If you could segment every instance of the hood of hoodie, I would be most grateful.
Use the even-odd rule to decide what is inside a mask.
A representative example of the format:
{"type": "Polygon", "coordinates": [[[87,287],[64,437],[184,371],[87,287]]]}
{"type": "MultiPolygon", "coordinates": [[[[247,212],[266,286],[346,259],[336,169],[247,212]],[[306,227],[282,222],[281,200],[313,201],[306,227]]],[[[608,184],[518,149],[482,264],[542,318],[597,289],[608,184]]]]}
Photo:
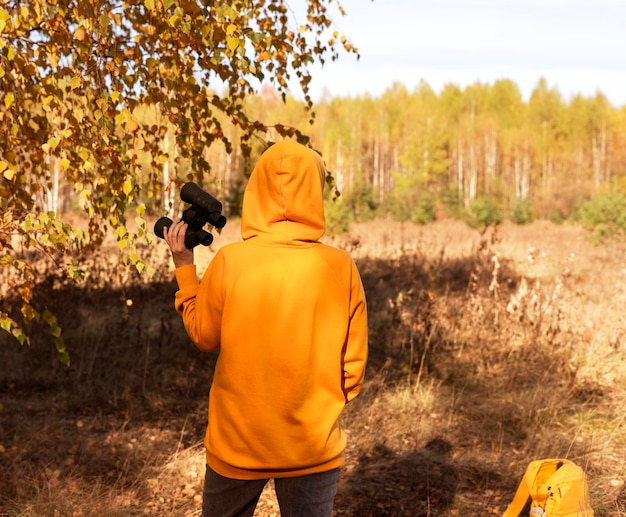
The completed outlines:
{"type": "Polygon", "coordinates": [[[309,242],[316,241],[324,235],[325,223],[323,201],[323,188],[326,176],[326,168],[321,156],[314,151],[292,140],[285,140],[274,144],[264,152],[253,170],[245,190],[242,209],[241,232],[244,240],[256,237],[261,237],[284,243],[299,241],[309,242]]]}

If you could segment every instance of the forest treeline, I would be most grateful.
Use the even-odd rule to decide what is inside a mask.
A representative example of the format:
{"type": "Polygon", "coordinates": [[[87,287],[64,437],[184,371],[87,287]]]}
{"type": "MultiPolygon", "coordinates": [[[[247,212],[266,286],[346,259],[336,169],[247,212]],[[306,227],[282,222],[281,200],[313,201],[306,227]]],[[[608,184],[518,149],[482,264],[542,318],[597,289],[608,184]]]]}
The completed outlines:
{"type": "MultiPolygon", "coordinates": [[[[315,123],[309,131],[314,144],[323,154],[351,213],[363,218],[373,211],[424,223],[440,213],[486,222],[508,218],[521,223],[537,218],[549,218],[557,222],[574,217],[587,219],[594,226],[626,210],[623,195],[626,171],[626,107],[614,107],[601,92],[590,98],[580,95],[567,100],[542,78],[526,101],[512,80],[499,80],[492,84],[477,83],[464,88],[449,83],[437,94],[425,81],[413,90],[396,83],[379,97],[325,98],[317,106],[315,123]]],[[[267,102],[257,100],[260,109],[269,109],[267,102]]]]}
{"type": "MultiPolygon", "coordinates": [[[[290,98],[285,104],[269,86],[257,96],[248,99],[248,108],[259,119],[271,123],[292,125],[310,137],[311,145],[322,154],[335,180],[340,203],[329,203],[329,222],[332,230],[344,230],[351,221],[389,215],[395,219],[425,223],[439,216],[462,217],[472,224],[499,222],[506,218],[518,223],[544,218],[557,222],[576,218],[605,233],[626,230],[621,213],[626,214],[626,106],[614,107],[601,92],[592,97],[579,95],[567,100],[543,79],[539,80],[528,100],[524,100],[519,87],[511,80],[503,79],[492,84],[478,83],[463,88],[449,83],[437,94],[425,81],[412,90],[401,84],[394,84],[380,96],[333,97],[328,94],[316,104],[313,124],[303,102],[290,98]]],[[[218,142],[207,151],[212,174],[205,184],[222,198],[230,215],[239,214],[241,195],[252,166],[267,142],[254,142],[252,156],[245,159],[237,143],[237,130],[224,121],[225,131],[230,134],[234,149],[228,154],[218,142]]],[[[184,178],[189,166],[180,161],[170,166],[179,168],[174,174],[184,178]]],[[[177,150],[170,148],[167,154],[174,157],[177,150]]]]}
{"type": "MultiPolygon", "coordinates": [[[[276,127],[293,126],[310,138],[310,145],[322,154],[334,179],[340,202],[328,202],[330,231],[344,231],[352,221],[384,216],[423,224],[442,216],[463,218],[471,224],[485,224],[509,219],[522,224],[539,217],[558,222],[576,218],[606,234],[625,231],[626,197],[626,106],[614,107],[600,91],[592,97],[577,95],[568,100],[541,78],[527,101],[513,80],[503,79],[490,84],[477,83],[464,88],[448,83],[438,94],[425,81],[412,90],[396,82],[379,96],[334,97],[328,94],[316,103],[313,121],[305,103],[289,97],[284,101],[271,87],[264,87],[259,95],[248,97],[245,105],[252,117],[265,121],[271,139],[273,123],[276,127]]],[[[204,186],[223,201],[227,215],[239,214],[243,189],[254,162],[269,142],[252,139],[250,157],[239,146],[238,129],[224,119],[223,130],[233,145],[228,152],[220,140],[206,147],[204,156],[212,168],[210,177],[204,177],[204,186]]],[[[166,141],[160,163],[164,182],[193,177],[191,161],[178,157],[174,136],[166,141]]],[[[170,214],[179,208],[174,189],[164,191],[163,205],[170,214]]],[[[71,189],[67,187],[67,196],[57,194],[54,210],[71,208],[71,189]]],[[[146,123],[160,114],[137,107],[134,116],[146,123]]],[[[154,162],[145,161],[142,169],[153,176],[154,162]]]]}

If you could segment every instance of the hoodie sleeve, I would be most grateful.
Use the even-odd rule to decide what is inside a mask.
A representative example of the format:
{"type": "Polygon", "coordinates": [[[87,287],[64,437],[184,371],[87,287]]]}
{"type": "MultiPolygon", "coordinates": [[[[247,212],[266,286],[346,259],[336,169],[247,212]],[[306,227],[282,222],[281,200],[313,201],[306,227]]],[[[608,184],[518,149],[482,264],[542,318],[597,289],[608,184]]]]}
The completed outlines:
{"type": "Polygon", "coordinates": [[[343,360],[343,389],[346,402],[353,400],[359,393],[363,384],[368,352],[368,332],[366,300],[364,290],[360,276],[356,266],[353,261],[352,266],[350,308],[350,318],[347,342],[345,346],[343,360]]]}
{"type": "Polygon", "coordinates": [[[223,308],[223,299],[221,295],[221,280],[223,268],[223,260],[219,252],[210,263],[201,282],[198,282],[195,265],[184,266],[176,269],[175,274],[179,288],[175,298],[175,308],[181,314],[186,331],[190,338],[200,350],[209,351],[217,349],[220,345],[221,323],[223,308]]]}
{"type": "Polygon", "coordinates": [[[199,286],[197,276],[196,265],[187,265],[175,269],[175,276],[179,289],[176,293],[175,298],[175,307],[179,314],[183,315],[185,310],[195,310],[196,298],[199,286]]]}

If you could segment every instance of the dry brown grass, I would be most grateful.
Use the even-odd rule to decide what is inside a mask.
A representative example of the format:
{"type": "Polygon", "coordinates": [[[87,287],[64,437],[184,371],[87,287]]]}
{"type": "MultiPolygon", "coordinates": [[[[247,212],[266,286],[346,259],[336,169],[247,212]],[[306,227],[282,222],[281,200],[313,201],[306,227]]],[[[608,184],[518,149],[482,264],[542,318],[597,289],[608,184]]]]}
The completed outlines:
{"type": "MultiPolygon", "coordinates": [[[[337,517],[500,515],[509,502],[529,460],[551,456],[566,456],[583,465],[588,474],[596,517],[626,516],[626,393],[625,329],[626,269],[623,244],[592,246],[579,228],[538,222],[522,227],[508,225],[480,232],[450,220],[423,227],[379,221],[355,226],[348,236],[328,237],[326,241],[350,250],[359,264],[369,301],[371,355],[364,392],[347,408],[343,420],[349,433],[348,464],[341,478],[336,507],[337,517]]],[[[195,351],[173,309],[171,267],[165,267],[151,282],[129,277],[123,285],[102,281],[96,289],[76,288],[48,280],[37,294],[62,320],[73,364],[69,370],[58,364],[44,331],[33,326],[34,343],[23,349],[1,336],[0,418],[0,516],[199,516],[204,461],[201,443],[206,419],[205,402],[215,356],[195,351]]],[[[238,238],[236,222],[230,222],[212,249],[198,250],[201,271],[219,246],[238,238]]],[[[258,517],[279,515],[271,484],[257,509],[258,517]]],[[[147,250],[156,265],[169,262],[162,242],[147,250]]]]}

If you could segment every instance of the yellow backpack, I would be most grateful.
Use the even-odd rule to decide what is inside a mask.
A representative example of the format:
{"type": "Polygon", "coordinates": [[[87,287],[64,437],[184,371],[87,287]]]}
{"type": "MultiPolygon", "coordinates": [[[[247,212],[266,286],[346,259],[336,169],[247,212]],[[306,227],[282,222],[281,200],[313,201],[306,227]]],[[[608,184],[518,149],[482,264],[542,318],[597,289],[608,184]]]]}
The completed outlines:
{"type": "Polygon", "coordinates": [[[586,475],[581,467],[566,459],[545,459],[531,462],[518,488],[513,500],[502,517],[518,517],[530,496],[531,502],[530,517],[593,517],[593,511],[590,505],[586,475]]]}

